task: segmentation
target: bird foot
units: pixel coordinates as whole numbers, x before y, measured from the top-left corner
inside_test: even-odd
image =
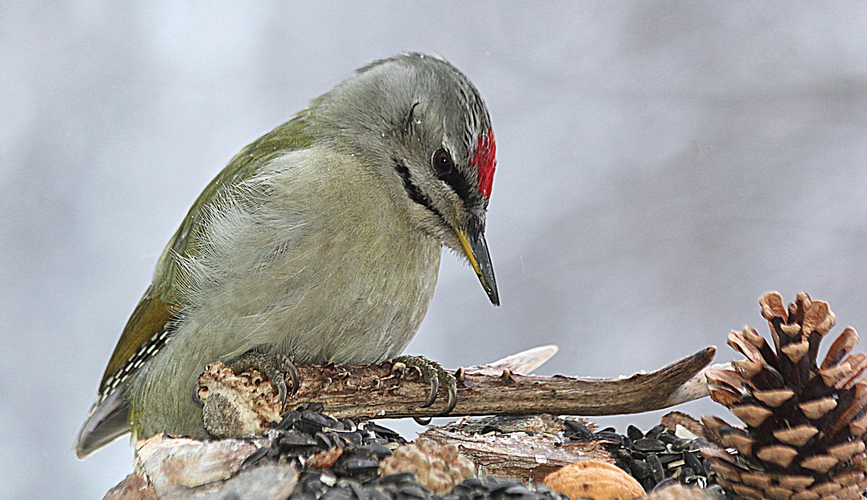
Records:
[[[447,391],[448,397],[445,408],[438,416],[444,416],[449,414],[454,408],[457,402],[457,383],[455,377],[445,369],[438,363],[421,356],[413,356],[405,355],[394,358],[393,363],[395,370],[403,371],[407,367],[416,368],[421,372],[422,376],[430,385],[430,391],[428,399],[421,407],[425,408],[430,406],[435,402],[441,383]],[[403,363],[403,367],[399,366]]]
[[[289,357],[282,354],[265,354],[254,351],[249,351],[225,363],[227,367],[237,374],[252,368],[256,369],[266,376],[270,382],[277,387],[281,406],[284,406],[289,393],[286,382],[288,374],[292,385],[291,394],[295,394],[300,386],[299,375],[295,366]]]

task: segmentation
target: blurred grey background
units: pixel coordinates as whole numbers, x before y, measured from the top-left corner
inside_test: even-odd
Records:
[[[132,451],[124,438],[81,463],[72,458],[71,443],[93,399],[101,373],[126,320],[148,283],[156,258],[198,193],[236,152],[370,60],[410,50],[440,53],[469,75],[488,102],[497,138],[499,163],[489,215],[488,235],[504,305],[491,308],[472,271],[452,255],[444,259],[438,290],[425,323],[409,350],[453,366],[482,363],[538,344],[557,343],[562,351],[538,372],[608,377],[652,370],[713,343],[721,347],[718,361],[736,357],[725,345],[726,332],[749,323],[766,332],[756,301],[765,290],[777,289],[790,301],[801,289],[830,302],[840,324],[867,329],[867,168],[867,6],[862,2],[572,2],[374,2],[256,2],[3,2],[0,6],[0,440],[0,496],[7,498],[98,498],[131,471]],[[651,427],[663,412],[599,420],[603,425]],[[692,415],[725,411],[710,402],[682,406]],[[419,427],[399,424],[409,435]]]

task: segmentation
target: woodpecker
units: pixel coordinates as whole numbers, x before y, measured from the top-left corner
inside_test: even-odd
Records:
[[[487,107],[469,79],[443,58],[411,53],[372,62],[312,102],[292,119],[251,143],[235,156],[199,196],[160,257],[152,281],[124,329],[103,376],[96,400],[73,448],[80,459],[127,432],[143,438],[162,432],[199,438],[208,437],[191,391],[207,363],[233,360],[250,353],[285,356],[297,363],[337,362],[356,366],[398,357],[418,330],[434,292],[443,246],[467,259],[492,303],[499,305],[498,291],[484,231],[496,162],[496,146]]]

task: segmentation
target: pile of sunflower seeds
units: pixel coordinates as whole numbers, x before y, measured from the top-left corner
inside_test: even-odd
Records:
[[[681,438],[676,435],[674,430],[667,429],[664,425],[658,425],[645,432],[632,425],[628,426],[625,435],[617,433],[612,426],[593,433],[584,424],[576,420],[565,420],[567,427],[565,436],[574,440],[586,441],[596,439],[604,441],[603,447],[610,452],[617,465],[638,480],[647,492],[677,483],[689,486],[698,486],[713,496],[724,498],[722,490],[715,482],[715,475],[709,463],[703,457],[699,449],[709,444],[704,437]]]
[[[268,445],[260,447],[246,459],[245,466],[264,461],[277,461],[294,463],[300,470],[298,484],[289,499],[294,500],[569,500],[566,496],[554,493],[539,484],[533,492],[523,484],[513,481],[499,481],[491,477],[467,479],[455,487],[451,493],[443,496],[434,494],[421,485],[412,473],[400,473],[378,478],[379,462],[406,441],[397,432],[372,422],[358,423],[349,419],[337,419],[321,413],[321,405],[309,404],[287,414],[281,422],[268,431]],[[343,450],[333,463],[316,462],[316,457],[325,456],[336,448]]]
[[[302,473],[295,491],[289,499],[354,500],[570,500],[566,496],[552,492],[543,486],[537,486],[536,491],[531,491],[526,485],[513,481],[499,481],[489,476],[482,479],[474,477],[465,480],[459,484],[447,495],[435,495],[418,483],[414,475],[408,472],[392,474],[378,479],[361,482],[353,479],[343,478],[332,483],[333,477],[322,480],[328,473],[317,473],[308,470]]]
[[[541,484],[534,487],[535,491],[530,491],[526,485],[513,481],[500,481],[490,476],[481,479],[474,477],[465,480],[454,488],[451,494],[445,495],[443,500],[565,500],[570,500],[567,496],[550,491]]]
[[[334,477],[334,481],[344,478],[366,481],[377,477],[380,459],[390,455],[394,449],[407,442],[396,432],[372,422],[357,423],[350,419],[336,419],[321,412],[321,405],[310,404],[288,413],[282,420],[267,432],[268,445],[258,449],[247,458],[244,465],[251,465],[264,459],[278,460],[295,464],[303,473],[309,469],[321,472],[326,468]],[[318,463],[314,468],[307,462],[315,455],[320,456],[334,449],[340,449],[339,457],[327,464]]]

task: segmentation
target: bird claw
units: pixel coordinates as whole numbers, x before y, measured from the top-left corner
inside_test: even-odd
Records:
[[[440,387],[441,381],[446,391],[448,396],[446,404],[442,412],[437,415],[442,416],[448,415],[454,408],[457,402],[457,383],[455,377],[443,368],[440,364],[421,356],[413,356],[406,355],[397,357],[393,360],[395,364],[402,363],[408,367],[415,367],[421,372],[422,376],[430,385],[430,391],[427,399],[421,408],[430,407],[435,402]]]
[[[205,403],[201,400],[198,394],[199,386],[198,382],[192,385],[191,399],[195,405],[201,408],[204,408]]]
[[[429,381],[430,387],[428,398],[422,406],[424,408],[430,407],[435,402],[439,388],[439,377],[436,372],[432,372],[429,377]],[[422,372],[424,376],[424,371],[422,371]]]
[[[296,393],[300,386],[300,377],[297,369],[288,356],[281,354],[265,354],[254,351],[249,351],[227,362],[226,365],[236,374],[252,368],[256,369],[263,373],[268,379],[277,388],[281,406],[285,405],[288,396]],[[291,381],[292,387],[291,394],[287,388],[286,379],[287,373]]]

